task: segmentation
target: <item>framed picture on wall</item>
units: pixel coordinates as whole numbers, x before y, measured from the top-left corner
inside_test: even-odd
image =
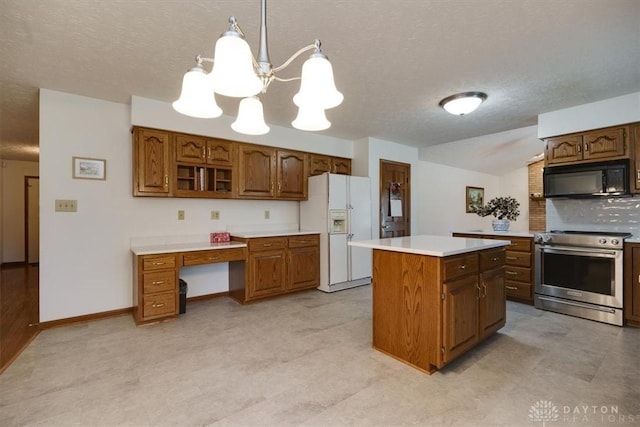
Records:
[[[77,157],[72,158],[73,167],[72,165],[72,177],[75,179],[81,179],[106,180],[106,160],[102,159],[98,159]]]
[[[466,186],[466,213],[475,213],[483,206],[484,202],[484,188]]]

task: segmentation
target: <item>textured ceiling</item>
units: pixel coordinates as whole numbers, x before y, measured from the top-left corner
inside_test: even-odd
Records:
[[[334,69],[337,86],[346,96],[342,105],[326,113],[333,126],[323,134],[354,140],[368,136],[420,147],[426,147],[535,125],[541,113],[639,91],[640,87],[640,0],[421,0],[413,1],[349,0],[271,0],[268,5],[269,48],[273,64],[278,65],[299,48],[319,37]],[[258,42],[259,0],[0,0],[0,139],[3,158],[34,159],[38,142],[38,87],[125,103],[134,95],[170,102],[178,97],[183,73],[191,66],[195,55],[212,56],[215,39],[226,29],[228,15],[235,15],[255,52]],[[298,87],[297,83],[274,83],[263,98],[267,123],[288,126],[297,113],[291,100]],[[461,117],[449,115],[438,107],[439,100],[454,93],[472,90],[485,91],[490,97],[475,113]],[[216,98],[226,114],[235,115],[238,100]],[[282,73],[285,77],[299,75],[300,59]],[[438,149],[430,151],[432,160],[437,160]]]

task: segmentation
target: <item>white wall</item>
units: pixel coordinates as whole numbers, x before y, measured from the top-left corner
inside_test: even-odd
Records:
[[[640,121],[640,92],[634,93],[597,102],[577,106],[538,115],[538,137],[543,138],[594,129]]]
[[[466,186],[480,187],[485,189],[485,202],[499,195],[499,178],[492,175],[461,169],[429,162],[421,161],[419,167],[420,172],[417,185],[414,191],[416,195],[414,199],[421,217],[420,224],[417,234],[451,235],[453,231],[486,230],[491,230],[491,217],[483,218],[474,213],[466,213]]]
[[[498,188],[498,196],[510,196],[516,199],[520,204],[519,210],[520,214],[516,221],[511,221],[510,231],[518,231],[525,232],[529,231],[529,202],[528,179],[528,167],[522,167],[499,177]],[[487,218],[493,218],[492,216]]]
[[[25,261],[25,202],[24,198],[25,190],[25,176],[39,176],[38,162],[33,162],[9,160],[2,160],[0,171],[2,175],[2,184],[1,200],[2,220],[1,224],[2,230],[1,236],[2,254],[1,262],[4,263]]]
[[[146,117],[161,109],[168,126],[180,121],[163,105],[137,112],[125,105],[43,89],[40,95],[41,256],[40,265],[40,320],[45,321],[132,307],[132,257],[130,250],[130,238],[165,235],[180,236],[206,235],[212,231],[236,228],[262,226],[278,227],[298,223],[298,202],[274,201],[145,198],[132,196],[132,143],[130,130],[132,117]],[[260,143],[319,152],[335,145],[341,148],[332,154],[349,157],[352,151],[351,142],[329,139],[325,145],[317,134],[309,138],[306,133],[272,126],[272,133],[278,137]],[[227,291],[227,264],[182,268],[181,275],[189,284],[189,296]],[[107,159],[107,181],[76,180],[71,178],[71,156],[80,156]],[[78,213],[54,213],[54,199],[77,199]],[[193,133],[212,134],[196,127],[192,129],[184,122],[180,130]],[[216,221],[209,219],[212,208],[221,211],[221,219]],[[185,209],[186,219],[178,222],[176,212]],[[161,128],[171,128],[158,122],[144,124]],[[262,213],[266,209],[271,210],[271,219],[265,220]],[[238,139],[236,135],[219,136]]]

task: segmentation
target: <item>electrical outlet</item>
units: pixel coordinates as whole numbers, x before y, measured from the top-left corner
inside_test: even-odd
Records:
[[[216,210],[212,210],[211,213],[211,219],[214,220],[219,220],[220,218],[220,211]]]
[[[66,200],[56,199],[55,202],[55,211],[58,212],[77,212],[77,200]]]
[[[184,220],[185,218],[185,211],[183,210],[178,210],[178,220]]]
[[[265,210],[264,213],[264,219],[270,219],[270,210]]]

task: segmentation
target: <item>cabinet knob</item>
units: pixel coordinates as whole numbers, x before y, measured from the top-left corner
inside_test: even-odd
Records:
[[[466,269],[466,265],[462,264],[458,266],[458,269],[462,270]]]
[[[490,260],[494,261],[494,262],[499,260],[499,258],[498,257],[494,257]],[[507,259],[509,259],[508,257]]]

